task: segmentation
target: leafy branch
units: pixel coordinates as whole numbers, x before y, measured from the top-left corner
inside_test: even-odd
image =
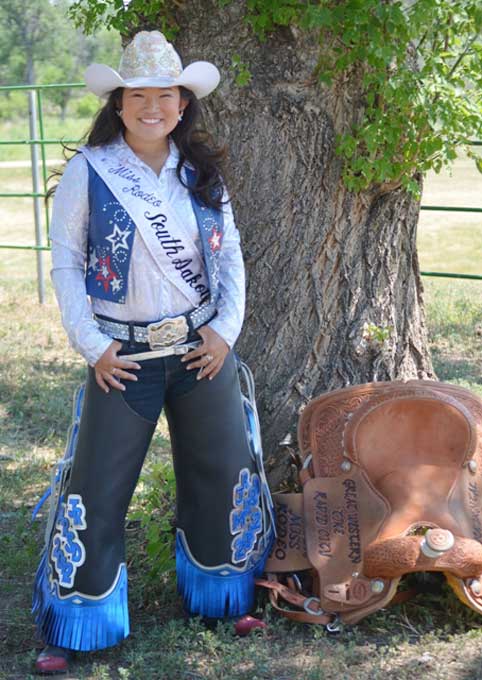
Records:
[[[482,135],[482,7],[479,0],[417,0],[409,5],[401,0],[246,0],[245,20],[261,41],[281,27],[292,26],[312,33],[319,45],[319,59],[314,75],[326,88],[348,81],[364,106],[361,115],[345,129],[338,130],[336,153],[344,160],[344,180],[350,190],[383,192],[401,186],[416,194],[420,191],[418,177],[431,169],[438,172],[456,157],[458,146]],[[70,13],[73,19],[89,33],[101,26],[113,28],[126,35],[146,27],[160,27],[171,40],[179,29],[174,14],[184,0],[132,0],[127,4],[122,0],[76,0],[71,6]],[[239,55],[232,55],[232,66],[237,84],[243,86],[250,82],[249,65],[242,62]],[[218,0],[220,10],[237,0]]]
[[[117,30],[123,37],[127,37],[141,30],[161,30],[168,40],[173,40],[179,29],[174,14],[176,10],[184,4],[184,0],[74,0],[69,9],[68,14],[76,26],[82,28],[87,35],[92,34],[103,28]]]

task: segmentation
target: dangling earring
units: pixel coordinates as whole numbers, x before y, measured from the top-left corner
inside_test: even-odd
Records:
[[[122,112],[124,111],[120,110],[116,110],[116,114],[120,117],[122,117]]]
[[[183,113],[182,109],[179,114],[178,119],[179,122],[183,120],[184,111]]]

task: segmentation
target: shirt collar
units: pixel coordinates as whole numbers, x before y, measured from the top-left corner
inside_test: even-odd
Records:
[[[134,152],[130,146],[126,142],[122,133],[120,133],[116,139],[109,145],[111,150],[119,159],[132,165],[136,165],[145,167],[147,165]],[[162,169],[176,169],[179,159],[179,151],[174,141],[169,136],[169,154]]]

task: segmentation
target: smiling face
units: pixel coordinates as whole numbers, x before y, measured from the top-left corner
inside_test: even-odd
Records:
[[[188,102],[181,97],[179,87],[163,88],[149,88],[136,89],[124,88],[122,95],[122,120],[126,128],[126,140],[129,136],[132,141],[149,142],[165,139],[177,125],[180,112],[183,111]]]

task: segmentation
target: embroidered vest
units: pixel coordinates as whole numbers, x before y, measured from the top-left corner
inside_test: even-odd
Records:
[[[89,223],[88,234],[88,259],[86,269],[86,289],[88,295],[120,304],[125,304],[128,287],[129,268],[136,225],[127,212],[115,197],[107,185],[87,161],[88,170]],[[219,295],[219,258],[224,230],[223,212],[203,205],[190,193],[191,203],[196,219],[201,239],[203,257],[209,282],[210,300],[217,302]],[[185,168],[188,186],[195,186],[195,171],[189,168]]]

